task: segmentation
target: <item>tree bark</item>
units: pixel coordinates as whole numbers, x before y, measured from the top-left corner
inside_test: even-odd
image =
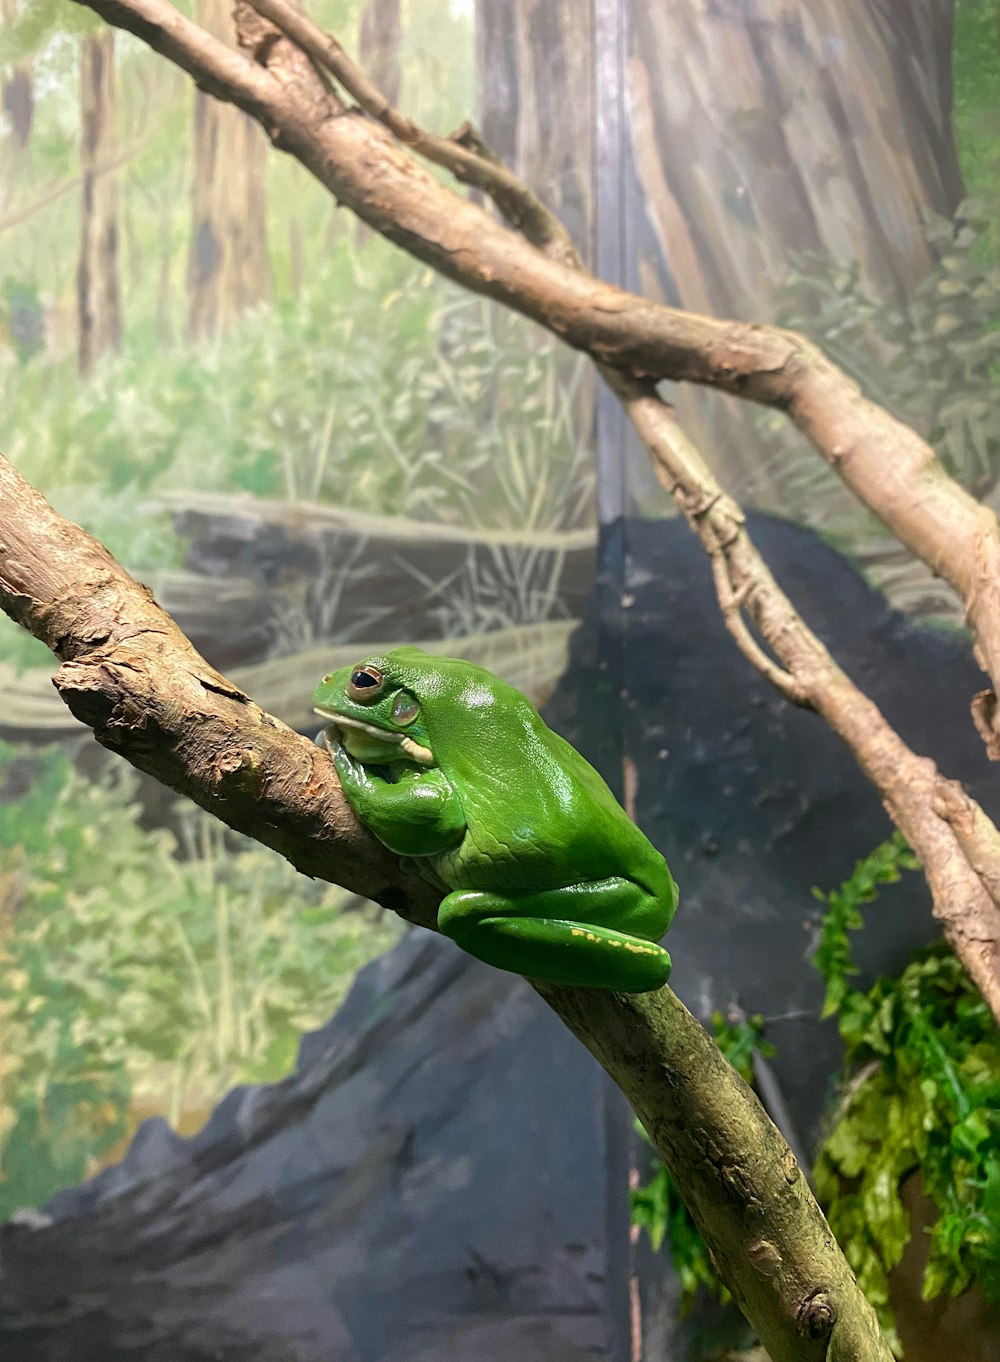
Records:
[[[220,334],[247,308],[270,297],[273,283],[267,247],[265,186],[267,163],[267,142],[255,120],[199,88],[195,94],[193,129],[192,231],[188,260],[188,330],[192,338]],[[232,45],[234,38],[231,0],[198,0],[198,22],[213,36]]]
[[[118,252],[118,208],[116,175],[106,168],[115,156],[115,105],[114,30],[110,28],[99,33],[86,35],[82,40],[80,66],[82,184],[80,256],[77,277],[79,335],[78,346],[78,368],[86,377],[101,354],[121,348],[122,330]]]

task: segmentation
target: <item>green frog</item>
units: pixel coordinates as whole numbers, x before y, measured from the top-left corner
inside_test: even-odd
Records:
[[[651,991],[668,981],[671,957],[658,943],[676,913],[677,889],[664,859],[622,809],[602,778],[570,744],[548,728],[532,704],[517,690],[489,672],[464,660],[430,654],[416,647],[399,647],[326,675],[314,694],[315,709],[329,724],[323,733],[346,798],[358,818],[383,844],[443,890],[437,927],[485,963],[542,981],[631,992]]]

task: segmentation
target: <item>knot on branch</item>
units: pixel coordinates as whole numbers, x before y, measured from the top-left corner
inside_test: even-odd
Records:
[[[753,1243],[750,1247],[748,1253],[749,1258],[756,1270],[765,1276],[770,1277],[776,1274],[781,1264],[781,1254],[776,1245],[769,1240],[761,1239]]]
[[[237,0],[233,10],[233,18],[235,23],[237,40],[240,46],[261,66],[267,66],[274,46],[283,36],[280,29],[255,11],[251,5],[244,0]]]
[[[503,166],[503,161],[499,156],[485,141],[477,129],[469,120],[465,120],[455,131],[448,135],[447,140],[473,153],[480,158],[495,166]]]
[[[796,1313],[796,1328],[800,1335],[811,1340],[817,1340],[828,1336],[832,1331],[837,1318],[837,1310],[831,1297],[825,1289],[817,1289],[800,1305]]]
[[[992,688],[976,693],[971,702],[971,711],[974,724],[987,749],[989,759],[995,761],[1000,760],[1000,726],[998,726],[998,704],[996,692]]]

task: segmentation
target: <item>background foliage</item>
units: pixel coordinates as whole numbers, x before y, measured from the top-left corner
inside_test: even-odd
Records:
[[[1000,1304],[1000,1172],[995,1155],[1000,1143],[1000,1038],[988,1008],[951,952],[942,945],[924,952],[896,978],[879,978],[870,989],[856,989],[849,933],[864,927],[862,908],[876,901],[879,888],[920,867],[898,832],[859,862],[845,883],[830,892],[814,891],[824,908],[812,961],[826,984],[822,1016],[835,1018],[846,1049],[838,1100],[817,1153],[812,1174],[814,1188],[835,1233],[897,1353],[902,1352],[891,1309],[889,1271],[898,1264],[914,1230],[900,1194],[906,1179],[917,1178],[936,1210],[923,1284],[924,1299],[957,1294],[977,1283],[990,1300]],[[700,1286],[726,1300],[704,1244],[662,1164],[649,1183],[633,1192],[633,1220],[647,1229],[654,1249],[666,1242],[682,1285],[682,1308],[689,1309]],[[713,1024],[720,1047],[744,1078],[753,1083],[752,1052],[767,1053],[764,1020],[758,1016],[733,1027],[717,1015]]]
[[[305,879],[273,853],[230,832],[194,806],[178,804],[177,833],[144,824],[137,777],[127,766],[109,764],[97,781],[77,772],[66,754],[52,748],[27,759],[6,743],[0,749],[0,785],[8,795],[0,828],[0,885],[3,889],[0,988],[4,1057],[0,1069],[0,1215],[44,1202],[58,1187],[78,1181],[132,1129],[140,1116],[162,1109],[173,1123],[195,1128],[223,1094],[238,1083],[276,1080],[292,1067],[302,1033],[324,1023],[344,995],[357,968],[392,944],[403,929],[399,920],[329,884]]]

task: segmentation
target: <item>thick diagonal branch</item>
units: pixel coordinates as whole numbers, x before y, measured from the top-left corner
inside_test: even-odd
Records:
[[[324,98],[322,82],[311,83],[301,69],[301,51],[295,44],[266,37],[254,51],[266,68],[239,56],[182,16],[165,0],[76,0],[137,35],[192,75],[198,84],[257,117],[278,147],[289,152],[369,225],[452,279],[530,316],[580,350],[628,375],[698,382],[785,410],[860,500],[962,597],[981,661],[997,691],[1000,680],[1000,532],[995,515],[949,477],[929,446],[911,429],[862,396],[859,387],[802,336],[770,327],[713,319],[656,304],[605,283],[540,249],[422,170],[406,145],[381,122]],[[1000,709],[987,693],[977,698],[976,715],[992,756],[1000,756]],[[312,25],[314,44],[326,37]]]
[[[359,826],[345,805],[327,756],[258,707],[202,659],[174,623],[92,537],[57,514],[0,458],[0,606],[52,648],[64,662],[53,681],[74,714],[92,727],[99,741],[237,828],[275,848],[305,873],[335,880],[429,926],[434,923],[437,895],[418,879],[400,876],[397,859]],[[892,1362],[871,1308],[863,1298],[781,1134],[705,1032],[669,989],[629,998],[593,990],[539,987],[545,998],[612,1075],[640,1115],[669,1166],[727,1281],[776,1362]]]

